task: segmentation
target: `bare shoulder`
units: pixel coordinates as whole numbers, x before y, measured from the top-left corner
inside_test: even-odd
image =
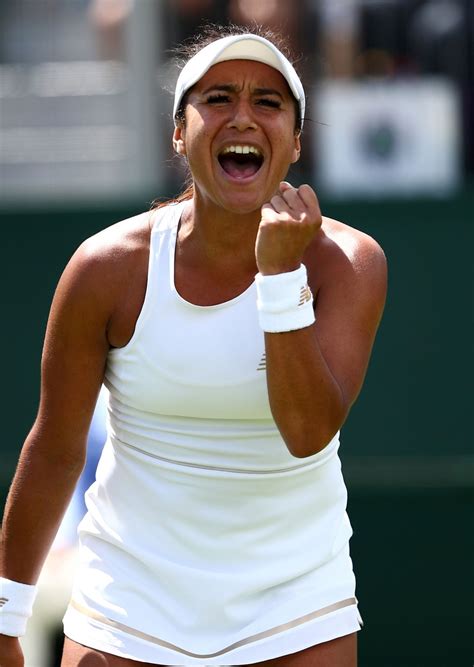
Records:
[[[78,260],[91,264],[99,263],[115,265],[133,258],[136,253],[148,249],[152,220],[152,215],[149,211],[116,223],[100,231],[87,239],[80,245],[75,254]]]
[[[378,284],[384,295],[385,291],[387,272],[387,264],[385,254],[378,242],[367,234],[342,222],[324,216],[320,233],[308,250],[307,264],[314,281],[314,287],[320,288],[329,282],[333,283],[336,279],[338,284],[357,282],[360,286],[365,283],[370,284],[374,287]]]
[[[342,222],[329,218],[323,217],[323,231],[329,242],[335,245],[334,260],[337,260],[338,256],[346,258],[352,267],[357,273],[369,271],[382,272],[386,271],[386,260],[385,255],[381,247],[377,241],[367,234]]]
[[[90,287],[96,293],[109,292],[114,285],[118,286],[130,279],[136,272],[141,270],[144,258],[148,257],[150,232],[150,213],[144,213],[128,219],[115,223],[83,241],[71,258],[62,277],[62,281],[72,282],[78,286]]]
[[[81,451],[100,384],[103,378],[105,361],[110,347],[122,341],[133,327],[134,311],[123,310],[130,307],[129,294],[137,294],[133,308],[138,309],[143,280],[146,280],[146,251],[149,243],[148,222],[146,214],[113,225],[84,241],[68,263],[59,281],[50,310],[42,357],[42,388],[37,429],[46,437],[53,447],[61,448],[68,441],[75,452]],[[116,324],[117,314],[121,314],[125,323],[120,330]]]
[[[96,322],[98,327],[106,330],[109,343],[114,346],[120,346],[128,340],[143,302],[146,287],[150,236],[152,222],[151,213],[144,213],[129,219],[124,220],[104,229],[84,241],[75,252],[65,269],[57,287],[54,304],[61,308],[61,312],[68,313],[67,317],[74,317],[74,313],[79,313],[75,318],[90,323]]]

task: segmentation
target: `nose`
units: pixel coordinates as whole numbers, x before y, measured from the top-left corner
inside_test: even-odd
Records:
[[[251,106],[248,100],[239,100],[233,108],[234,113],[227,125],[228,128],[236,129],[239,131],[245,131],[249,129],[257,129],[257,124],[253,117]]]

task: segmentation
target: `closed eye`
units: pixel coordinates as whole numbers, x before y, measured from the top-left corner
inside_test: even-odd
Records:
[[[257,99],[257,104],[264,106],[268,106],[272,108],[280,108],[281,104],[279,100],[267,98],[262,98],[258,100]]]
[[[219,94],[210,95],[207,99],[207,103],[211,104],[220,103],[225,103],[230,101],[230,97],[227,95],[219,93]]]

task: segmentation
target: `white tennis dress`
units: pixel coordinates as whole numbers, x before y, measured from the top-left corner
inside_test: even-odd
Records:
[[[88,512],[79,528],[80,548],[79,565],[71,601],[64,620],[65,634],[81,644],[140,661],[173,665],[227,665],[248,664],[291,653],[358,630],[361,626],[355,596],[355,584],[348,544],[352,530],[346,513],[346,493],[338,453],[339,441],[337,435],[320,453],[300,460],[289,453],[271,416],[266,387],[264,337],[257,320],[255,284],[226,303],[203,307],[186,302],[174,287],[174,257],[177,231],[183,203],[158,210],[152,233],[146,296],[132,339],[124,348],[110,350],[105,383],[110,391],[109,434],[97,471],[97,479],[86,495]]]

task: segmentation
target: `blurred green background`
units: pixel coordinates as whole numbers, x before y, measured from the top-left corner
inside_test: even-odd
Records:
[[[473,547],[473,444],[472,395],[473,360],[472,261],[473,236],[471,215],[474,205],[473,189],[468,189],[454,197],[440,201],[427,200],[368,202],[322,202],[325,214],[346,221],[374,236],[384,248],[389,262],[389,294],[365,386],[342,432],[341,458],[349,492],[349,511],[353,526],[352,553],[358,580],[358,596],[366,628],[360,634],[360,664],[364,667],[460,667],[471,664],[472,651]],[[105,226],[144,209],[140,203],[132,202],[126,207],[30,207],[2,212],[2,279],[5,322],[2,333],[4,380],[4,441],[0,485],[4,498],[23,439],[36,413],[41,345],[50,301],[60,272],[77,245],[86,237]]]
[[[308,89],[309,111],[304,137],[304,159],[291,172],[292,183],[311,182],[317,188],[325,215],[339,219],[372,235],[385,249],[389,266],[389,289],[386,309],[363,390],[343,430],[340,452],[349,493],[349,513],[355,531],[351,543],[364,629],[359,636],[360,667],[469,667],[474,661],[472,600],[474,596],[473,547],[474,430],[472,412],[473,345],[474,149],[474,3],[469,0],[318,0],[260,2],[195,0],[20,0],[0,6],[0,160],[1,274],[3,321],[0,346],[4,371],[0,498],[3,504],[23,440],[37,410],[41,348],[51,297],[64,266],[80,241],[110,224],[147,209],[155,195],[173,195],[180,187],[184,171],[171,155],[168,89],[177,73],[168,50],[193,31],[203,18],[242,22],[254,20],[282,29],[305,56],[300,63]],[[54,667],[52,661],[26,667]]]

